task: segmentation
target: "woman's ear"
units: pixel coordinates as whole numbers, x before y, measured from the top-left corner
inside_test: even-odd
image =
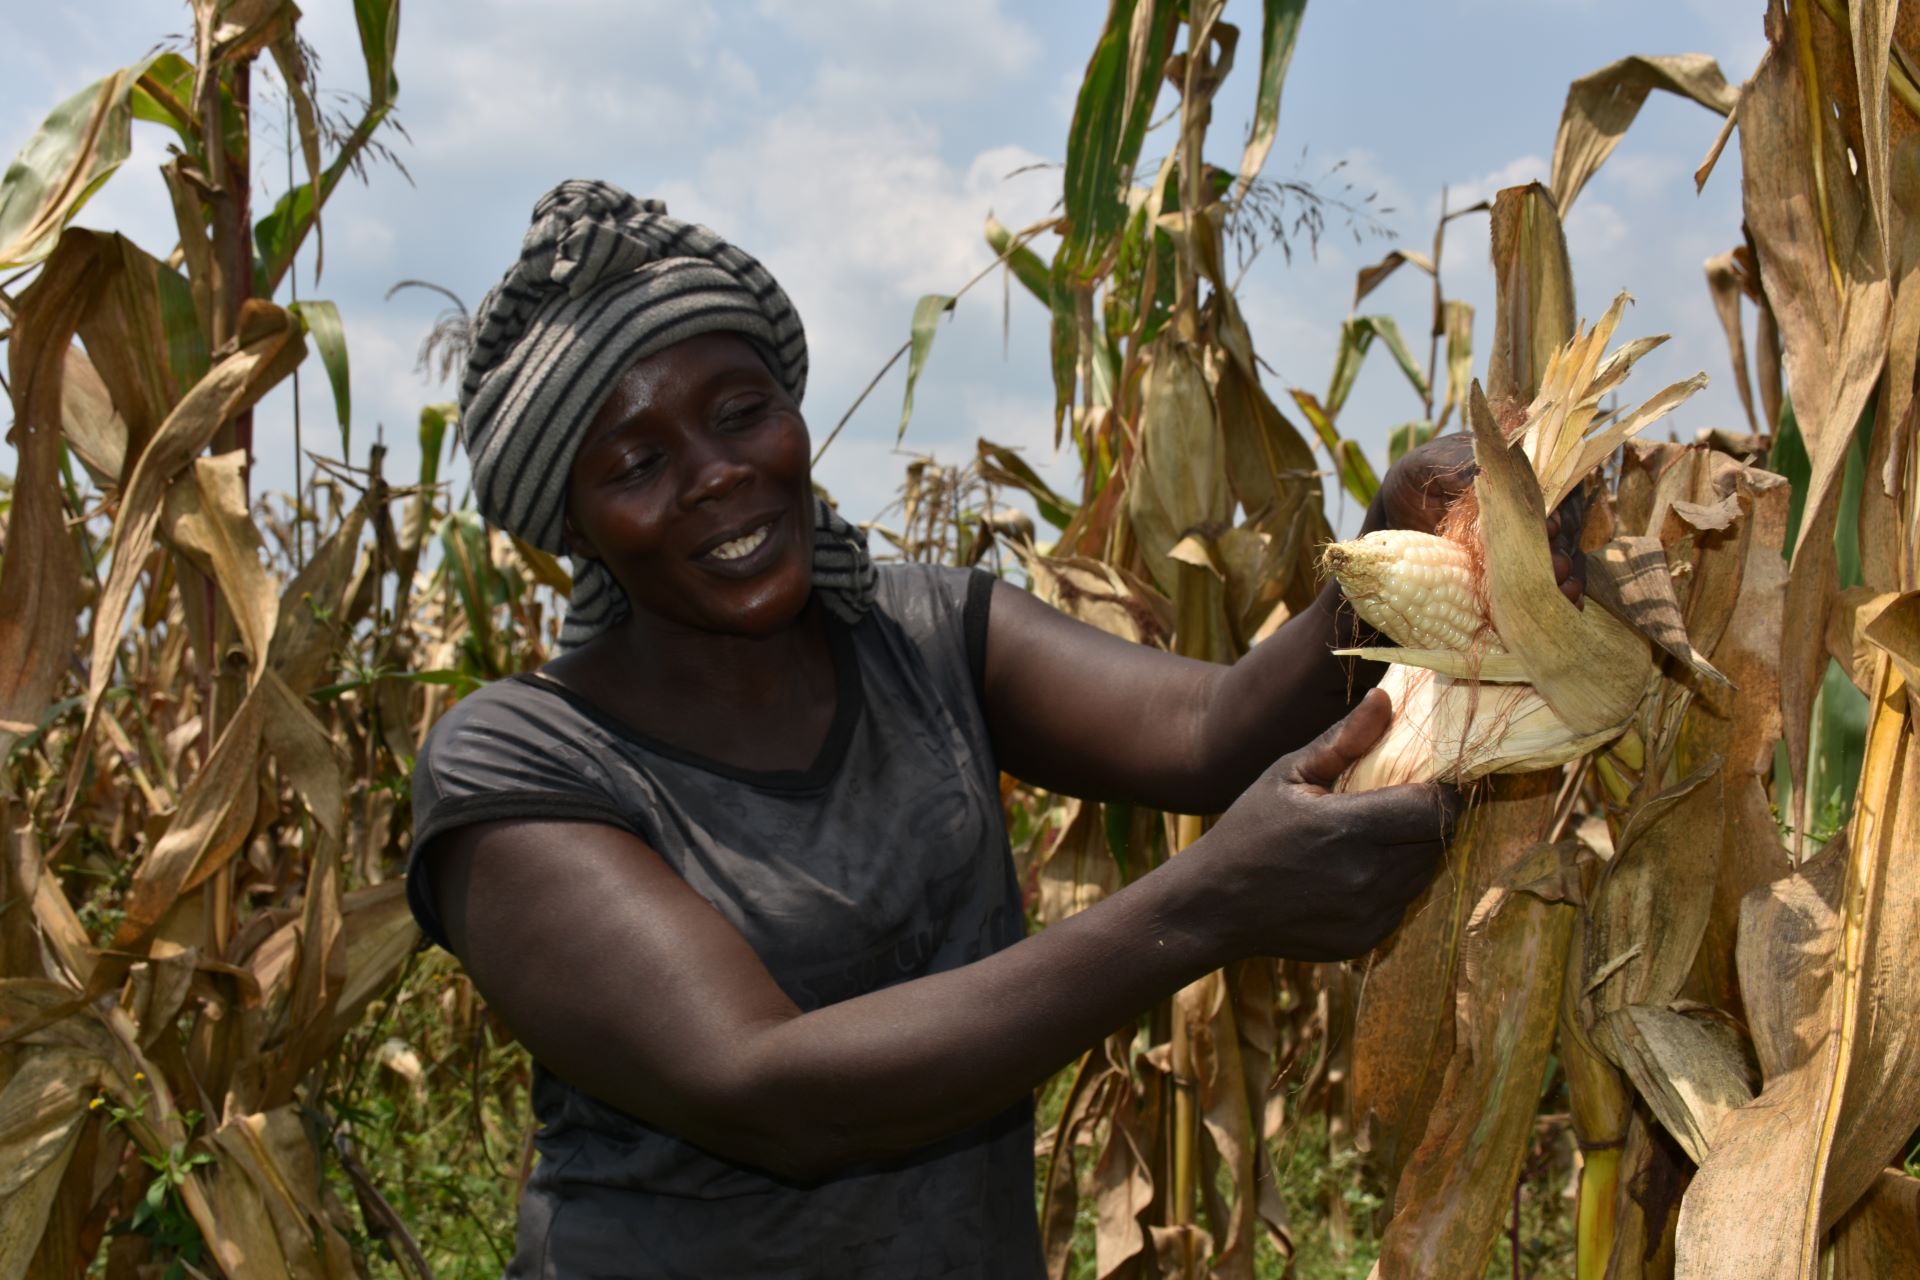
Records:
[[[599,559],[596,548],[577,529],[572,522],[570,514],[565,514],[563,518],[562,538],[570,554],[582,559],[595,561]]]

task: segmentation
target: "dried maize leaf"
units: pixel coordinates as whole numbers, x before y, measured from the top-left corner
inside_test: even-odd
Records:
[[[1140,427],[1141,451],[1128,491],[1128,512],[1148,568],[1161,589],[1171,594],[1179,575],[1169,554],[1173,548],[1195,525],[1228,523],[1235,502],[1227,481],[1226,448],[1208,379],[1191,344],[1179,341],[1169,327],[1154,344],[1145,377]]]
[[[128,425],[116,410],[98,371],[80,348],[70,345],[65,352],[65,365],[61,389],[61,416],[63,437],[97,485],[103,489],[117,485],[123,472],[128,443]]]
[[[330,1035],[336,1042],[357,1023],[369,1003],[396,979],[422,936],[406,902],[404,880],[392,880],[348,892],[342,897],[341,913],[344,941],[345,971],[334,1006]]]
[[[262,563],[263,542],[250,514],[245,473],[248,458],[243,450],[218,456],[198,458],[165,492],[161,529],[165,537],[220,589],[249,660],[249,679],[257,679],[266,666],[277,607],[278,587]]]
[[[59,479],[65,357],[81,315],[90,304],[96,268],[92,241],[61,245],[18,301],[8,351],[14,423],[10,439],[18,454],[0,564],[0,759],[28,726],[37,725],[52,701],[59,678],[72,659],[80,595],[80,557],[66,526]]]
[[[1548,363],[1574,333],[1576,316],[1571,270],[1559,215],[1548,189],[1535,183],[1503,190],[1496,195],[1491,216],[1497,304],[1488,375],[1488,391],[1496,400],[1530,402],[1540,388]]]
[[[1736,483],[1749,504],[1738,542],[1722,547],[1708,546],[1705,556],[1738,558],[1740,565],[1739,585],[1725,625],[1710,651],[1716,667],[1725,673],[1735,692],[1725,707],[1694,705],[1694,742],[1725,757],[1720,780],[1723,808],[1717,822],[1719,849],[1713,902],[1695,973],[1709,1003],[1740,1017],[1743,1007],[1733,963],[1741,902],[1751,893],[1787,873],[1789,864],[1772,810],[1769,788],[1780,725],[1778,662],[1787,570],[1781,555],[1790,494],[1786,480],[1758,469],[1742,468]]]
[[[1823,1252],[1823,1275],[1833,1280],[1882,1280],[1886,1278],[1920,1275],[1920,1181],[1898,1169],[1889,1169],[1879,1174],[1865,1196],[1837,1223]]]
[[[1724,693],[1731,694],[1732,684],[1695,647],[1688,635],[1665,552],[1656,538],[1616,538],[1588,557],[1587,596]]]
[[[160,522],[165,491],[211,440],[221,426],[255,403],[304,357],[305,348],[299,325],[290,323],[285,311],[252,299],[243,311],[238,348],[217,363],[178,403],[135,462],[112,530],[113,559],[94,614],[89,685],[86,698],[87,735],[115,670],[122,622],[142,574],[154,533]]]
[[[1753,1091],[1743,1055],[1731,1031],[1672,1011],[1664,1006],[1632,1005],[1603,1017],[1597,1030],[1656,1117],[1696,1164],[1705,1159],[1713,1133],[1726,1114],[1752,1100]]]
[[[1858,805],[1846,840],[1751,901],[1741,923],[1740,981],[1766,1084],[1755,1102],[1731,1114],[1715,1134],[1713,1149],[1688,1192],[1682,1216],[1678,1274],[1683,1280],[1758,1275],[1816,1276],[1821,1237],[1867,1190],[1920,1120],[1920,1040],[1913,1011],[1920,1008],[1920,976],[1907,953],[1920,922],[1920,753],[1915,753],[1905,685],[1889,661],[1879,662]],[[1773,1189],[1767,1198],[1751,1195],[1754,1185]]]
[[[28,1050],[0,1092],[0,1280],[22,1280],[35,1254],[57,1192],[89,1116],[88,1105],[108,1071],[97,1056],[71,1048],[36,1048]]]
[[[1494,627],[1508,649],[1522,658],[1533,677],[1532,685],[1570,728],[1582,736],[1619,731],[1644,698],[1652,668],[1648,643],[1602,609],[1578,609],[1559,593],[1543,528],[1547,513],[1532,468],[1501,434],[1477,385],[1469,400],[1479,474],[1476,483],[1486,555],[1486,592]]]
[[[349,1245],[330,1220],[324,1204],[324,1184],[296,1107],[288,1106],[263,1114],[242,1115],[228,1120],[207,1141],[216,1163],[194,1171],[189,1181],[205,1200],[193,1213],[208,1246],[228,1277],[256,1280],[353,1280],[356,1274]]]
[[[1397,1211],[1383,1239],[1376,1274],[1382,1278],[1480,1275],[1504,1223],[1527,1144],[1553,1038],[1568,943],[1576,923],[1579,888],[1572,843],[1534,847],[1477,905],[1463,936],[1454,1051],[1420,1143],[1398,1181]]]
[[[1658,88],[1692,100],[1723,116],[1732,112],[1738,91],[1728,85],[1716,61],[1703,53],[1662,56],[1627,56],[1571,83],[1554,147],[1551,187],[1563,217],[1583,187],[1618,144],[1652,89]]]
[[[1788,593],[1787,616],[1824,618],[1837,585],[1831,540],[1838,513],[1838,483],[1849,440],[1886,359],[1889,292],[1878,219],[1871,216],[1838,130],[1822,112],[1817,137],[1807,116],[1807,86],[1800,60],[1789,45],[1776,38],[1743,94],[1739,110],[1746,220],[1755,244],[1764,291],[1783,338],[1795,413],[1814,462]],[[1825,667],[1821,627],[1787,628],[1781,654],[1782,701],[1794,794],[1804,810],[1812,704]],[[1806,829],[1805,813],[1793,825]]]
[[[1524,663],[1514,655],[1503,653],[1479,654],[1449,649],[1414,649],[1391,647],[1333,649],[1334,655],[1426,669],[1461,680],[1475,680],[1491,683],[1526,683],[1529,679]]]
[[[1861,633],[1865,640],[1886,652],[1908,684],[1909,690],[1920,688],[1920,592],[1909,592],[1902,594],[1886,604],[1864,626]]]
[[[1719,851],[1715,843],[1701,839],[1701,831],[1717,822],[1721,807],[1720,758],[1708,757],[1693,773],[1634,810],[1617,839],[1617,851],[1602,870],[1591,896],[1585,943],[1588,977],[1584,995],[1590,1033],[1603,1015],[1637,1005],[1663,1006],[1677,997],[1691,969],[1712,908],[1714,867]],[[1608,1039],[1594,1032],[1595,1043],[1613,1057]]]
[[[1539,842],[1551,820],[1555,797],[1553,779],[1544,772],[1491,777],[1451,842],[1443,868],[1409,910],[1401,927],[1369,957],[1357,1002],[1347,1086],[1353,1138],[1385,1186],[1398,1186],[1402,1169],[1425,1131],[1428,1117],[1456,1048],[1456,981],[1461,939],[1475,904]]]

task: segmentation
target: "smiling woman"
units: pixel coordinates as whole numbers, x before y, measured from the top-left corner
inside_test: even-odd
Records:
[[[1032,1089],[1064,1062],[1162,997],[1232,959],[1256,953],[1325,958],[1358,954],[1387,933],[1433,870],[1454,797],[1429,785],[1332,796],[1329,785],[1383,732],[1391,710],[1378,694],[1350,709],[1350,678],[1328,650],[1356,639],[1327,594],[1230,669],[1134,646],[1077,623],[981,572],[870,562],[862,536],[812,495],[804,419],[805,342],[790,303],[758,263],[712,234],[604,184],[568,182],[541,200],[521,258],[483,305],[463,387],[464,428],[486,514],[518,535],[574,558],[576,588],[557,660],[469,695],[436,725],[416,764],[410,900],[426,932],[460,956],[481,992],[533,1052],[540,1159],[522,1200],[515,1276],[1038,1277],[1042,1269],[1033,1202]],[[1002,768],[1057,790],[1185,812],[1228,811],[1189,851],[1082,913],[1026,939],[998,788]],[[1383,523],[1393,498],[1464,480],[1415,454],[1389,477],[1371,523]]]

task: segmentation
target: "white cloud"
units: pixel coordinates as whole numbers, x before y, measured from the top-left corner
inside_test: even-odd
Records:
[[[1448,195],[1450,208],[1460,209],[1482,200],[1489,201],[1502,189],[1535,181],[1545,183],[1551,170],[1548,160],[1537,154],[1528,154],[1516,158],[1487,173],[1459,182],[1449,184]],[[1435,199],[1432,203],[1432,210],[1437,215],[1439,202]]]
[[[1620,248],[1628,239],[1629,231],[1626,219],[1616,207],[1595,198],[1589,191],[1576,202],[1565,222],[1565,231],[1570,257],[1596,258]]]
[[[814,0],[760,0],[756,10],[799,42],[821,52],[814,88],[823,100],[863,103],[949,101],[977,96],[1032,69],[1040,55],[1040,44],[1028,25],[1008,13],[1000,0],[944,0],[936,5],[913,0],[843,0],[827,11]]]

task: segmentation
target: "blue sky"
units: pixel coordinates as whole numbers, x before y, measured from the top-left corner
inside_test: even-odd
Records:
[[[418,406],[454,393],[414,371],[414,353],[439,304],[422,292],[382,300],[395,280],[425,277],[475,302],[514,255],[534,198],[560,178],[594,175],[666,200],[675,215],[708,223],[762,258],[787,287],[807,323],[814,361],[806,409],[817,436],[829,428],[905,336],[916,297],[951,290],[992,259],[979,234],[990,209],[1011,226],[1043,216],[1054,201],[1075,88],[1106,11],[1096,0],[1027,5],[989,0],[407,0],[399,53],[401,135],[387,135],[413,179],[384,168],[328,206],[324,276],[303,256],[301,294],[339,303],[353,360],[355,458],[383,422],[393,477],[412,473]],[[1628,53],[1709,52],[1735,83],[1749,74],[1763,46],[1759,0],[1314,0],[1306,15],[1268,176],[1322,179],[1376,193],[1382,231],[1358,246],[1337,222],[1316,253],[1267,251],[1251,268],[1241,297],[1259,350],[1286,386],[1323,391],[1357,269],[1396,245],[1426,250],[1443,185],[1456,206],[1545,173],[1568,82]],[[1690,178],[1720,122],[1693,104],[1657,94],[1571,213],[1568,230],[1581,314],[1595,317],[1622,287],[1637,296],[1624,333],[1671,332],[1675,340],[1636,369],[1640,394],[1703,368],[1715,381],[1673,420],[1676,431],[1745,426],[1700,264],[1740,239],[1737,155],[1731,154],[1699,197]],[[1065,485],[1071,466],[1053,459],[1044,311],[1015,289],[1005,338],[998,281],[976,287],[942,331],[920,387],[906,447],[961,458],[979,435],[1020,447]],[[12,155],[55,102],[191,25],[184,2],[91,0],[83,4],[12,5],[0,23],[10,73],[0,83],[0,150]],[[857,519],[886,505],[903,469],[894,447],[903,372],[897,367],[829,451],[818,475]],[[125,231],[156,255],[173,246],[157,166],[165,156],[161,129],[137,124],[133,157],[78,221]],[[1417,415],[1418,404],[1389,359],[1375,355],[1340,422],[1379,458],[1389,428]],[[1449,292],[1476,305],[1476,372],[1483,373],[1492,312],[1485,218],[1454,221],[1442,270]],[[348,0],[308,0],[303,28],[321,53],[323,86],[364,88]],[[1235,163],[1251,110],[1252,32],[1216,110],[1211,157]],[[264,403],[256,425],[261,485],[286,488],[292,476],[290,391]],[[1364,310],[1393,314],[1422,354],[1429,305],[1426,279],[1408,270],[1368,297]],[[330,400],[316,361],[302,379],[308,446],[334,452]],[[258,157],[270,195],[284,188],[284,160]],[[1257,28],[1259,6],[1230,0],[1228,18]]]

